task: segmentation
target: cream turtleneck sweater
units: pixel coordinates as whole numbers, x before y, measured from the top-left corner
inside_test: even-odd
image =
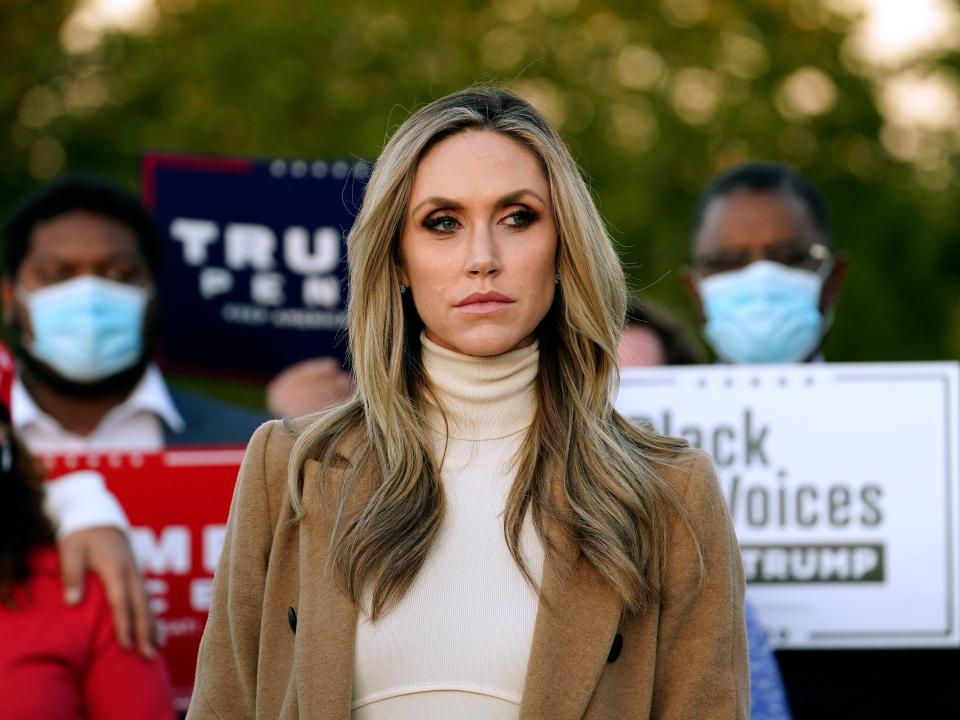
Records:
[[[536,344],[491,358],[471,357],[441,348],[421,335],[424,367],[449,421],[446,430],[438,408],[426,408],[437,458],[444,458],[441,471],[445,508],[442,523],[425,563],[401,602],[373,624],[362,611],[357,629],[352,711],[353,720],[426,720],[442,718],[504,720],[518,715],[538,605],[537,593],[526,582],[508,550],[503,533],[503,509],[516,473],[510,464],[533,420],[538,353]],[[543,549],[528,517],[523,529],[521,548],[534,579],[540,583],[544,557]]]

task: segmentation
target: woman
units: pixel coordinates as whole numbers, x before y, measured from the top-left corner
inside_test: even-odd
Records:
[[[162,661],[157,655],[147,659],[122,647],[115,636],[112,615],[100,580],[91,574],[87,579],[88,590],[79,605],[67,606],[63,600],[63,588],[53,529],[43,511],[43,492],[35,461],[15,436],[9,422],[9,390],[13,364],[7,349],[0,347],[0,563],[0,720],[109,720],[117,717],[133,720],[172,720],[174,716],[170,687]]]
[[[579,171],[559,137],[528,103],[506,92],[474,88],[436,101],[414,114],[395,132],[376,163],[347,245],[350,274],[348,330],[357,390],[347,403],[292,423],[269,422],[254,435],[240,473],[200,655],[190,718],[685,718],[745,718],[748,712],[742,569],[733,532],[710,462],[680,442],[632,425],[611,408],[617,345],[627,299],[622,271]]]

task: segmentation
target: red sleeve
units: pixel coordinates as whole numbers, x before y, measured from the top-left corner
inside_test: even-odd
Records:
[[[169,680],[162,659],[158,656],[152,660],[146,660],[133,650],[125,650],[118,644],[114,632],[112,617],[102,587],[97,579],[88,576],[88,589],[93,610],[91,642],[87,665],[82,680],[82,689],[88,720],[107,720],[117,718],[128,720],[171,720],[175,717]]]

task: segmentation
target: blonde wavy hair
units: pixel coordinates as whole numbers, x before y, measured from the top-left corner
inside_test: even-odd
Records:
[[[444,515],[439,459],[435,458],[421,407],[432,388],[421,364],[419,335],[422,325],[408,294],[399,294],[398,244],[418,163],[429,149],[454,134],[469,130],[498,132],[520,143],[538,158],[548,181],[559,235],[557,260],[561,283],[553,305],[536,332],[541,346],[535,418],[515,459],[516,477],[504,510],[504,533],[510,552],[529,582],[536,586],[520,554],[521,527],[527,512],[548,549],[547,521],[556,522],[633,612],[642,612],[658,597],[665,565],[671,512],[689,523],[676,495],[656,470],[683,451],[687,443],[633,424],[614,410],[611,399],[618,376],[616,359],[627,299],[625,281],[616,253],[577,166],[559,135],[528,102],[502,89],[474,88],[446,96],[423,107],[406,120],[387,142],[370,175],[361,208],[347,240],[349,283],[347,318],[349,348],[357,389],[349,401],[300,421],[288,469],[290,493],[297,517],[302,514],[303,465],[318,458],[323,469],[346,465],[332,539],[331,566],[358,607],[366,590],[370,590],[370,616],[377,618],[406,592],[423,564]],[[355,513],[346,509],[365,477],[370,495]]]

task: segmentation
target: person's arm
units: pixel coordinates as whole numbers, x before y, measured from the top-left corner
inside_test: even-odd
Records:
[[[90,596],[87,601],[92,613],[92,628],[87,661],[81,678],[85,717],[91,720],[111,720],[118,717],[127,720],[173,720],[175,716],[171,688],[163,660],[158,656],[144,658],[121,647],[114,633],[110,609],[104,596],[104,588],[93,578],[88,591]]]
[[[263,595],[272,534],[272,518],[267,489],[267,446],[273,431],[282,432],[280,421],[272,421],[260,427],[251,438],[240,469],[231,504],[223,548],[214,577],[210,610],[200,646],[194,689],[187,718],[191,720],[241,720],[255,717],[258,654]],[[285,466],[271,471],[285,473]]]
[[[103,583],[114,620],[114,627],[118,642],[126,649],[133,642],[144,657],[149,658],[154,655],[151,616],[145,587],[126,533],[129,528],[129,523],[118,501],[107,489],[99,472],[84,470],[71,473],[45,483],[45,510],[56,528],[65,602],[73,606],[81,602],[85,592],[84,579],[88,570],[95,572]]]
[[[652,716],[662,720],[746,720],[749,716],[749,673],[744,611],[744,578],[739,549],[732,524],[711,460],[697,450],[683,494],[683,503],[700,543],[705,569],[701,585],[695,546],[689,532],[679,520],[675,523],[671,537],[660,611]]]
[[[129,523],[118,500],[106,489],[102,474],[92,470],[80,470],[49,480],[44,484],[46,513],[53,521],[60,539],[78,531],[94,527],[113,527],[123,531],[129,530]]]

